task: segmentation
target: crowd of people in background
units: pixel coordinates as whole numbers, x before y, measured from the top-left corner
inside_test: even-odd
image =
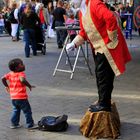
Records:
[[[65,38],[67,35],[67,31],[61,30],[55,30],[55,27],[60,26],[66,26],[66,23],[71,24],[77,20],[78,22],[78,13],[79,9],[77,8],[68,1],[60,0],[55,1],[49,0],[51,1],[31,0],[26,0],[21,4],[19,5],[18,3],[14,2],[8,7],[3,7],[3,8],[0,13],[0,34],[1,34],[5,31],[12,37],[12,41],[19,41],[20,39],[20,32],[23,28],[23,26],[21,22],[21,18],[26,9],[26,5],[30,3],[32,7],[32,11],[37,14],[38,18],[39,16],[40,23],[39,23],[42,29],[47,31],[47,37],[50,38],[55,36],[56,31],[56,35],[58,48],[62,48]],[[126,13],[132,13],[133,15],[133,6],[132,6],[128,3],[125,5],[121,3],[110,5],[106,2],[106,6],[113,12],[116,17],[121,29],[125,29],[126,27],[126,23],[127,17],[123,14]],[[75,32],[71,32],[71,34],[75,34]],[[76,35],[71,35],[73,36],[71,39]]]

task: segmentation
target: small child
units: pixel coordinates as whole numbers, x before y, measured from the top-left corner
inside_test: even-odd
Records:
[[[2,82],[4,85],[6,89],[6,90],[10,95],[12,102],[13,107],[13,111],[11,119],[11,127],[9,128],[14,129],[19,128],[22,126],[19,124],[20,118],[20,114],[21,110],[22,110],[25,116],[26,120],[27,128],[33,128],[34,126],[34,121],[32,117],[32,114],[31,107],[28,100],[28,96],[26,90],[26,85],[30,90],[31,91],[35,86],[30,85],[30,83],[26,80],[26,76],[24,72],[25,70],[25,65],[24,65],[22,60],[18,58],[15,58],[9,62],[9,68],[11,71],[3,76],[2,78]]]

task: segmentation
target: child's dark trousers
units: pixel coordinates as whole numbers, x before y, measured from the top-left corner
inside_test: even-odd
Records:
[[[19,125],[20,118],[20,114],[21,110],[22,110],[25,116],[27,127],[28,128],[33,127],[34,123],[34,121],[32,117],[32,114],[31,107],[28,100],[26,99],[16,99],[12,100],[13,109],[12,118],[11,116],[11,121],[12,125],[16,126]]]

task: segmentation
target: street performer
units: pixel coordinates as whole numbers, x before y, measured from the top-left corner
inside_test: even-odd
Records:
[[[72,3],[78,7],[76,8],[80,8],[79,18],[80,22],[80,31],[79,33],[71,43],[67,44],[66,49],[67,51],[71,51],[75,47],[81,46],[86,39],[90,44],[93,52],[94,62],[95,60],[95,71],[97,84],[98,92],[98,103],[95,104],[90,106],[91,111],[95,112],[102,111],[111,111],[111,96],[113,88],[114,77],[117,76],[121,75],[125,70],[125,64],[132,59],[131,58],[131,57],[127,47],[127,45],[121,30],[117,24],[117,22],[116,18],[112,12],[106,7],[105,3],[101,0],[72,0]]]

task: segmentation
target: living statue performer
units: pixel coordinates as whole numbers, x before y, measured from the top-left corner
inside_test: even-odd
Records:
[[[79,47],[77,46],[82,45],[85,40],[88,40],[91,46],[95,63],[95,71],[97,84],[98,92],[98,103],[94,104],[89,107],[92,112],[105,111],[111,111],[111,96],[113,88],[114,77],[117,76],[121,75],[125,70],[125,65],[129,60],[130,62],[131,58],[126,42],[122,33],[121,30],[117,24],[117,22],[116,18],[112,12],[106,7],[105,3],[101,0],[72,0],[72,3],[78,8],[80,8],[79,18],[80,22],[80,31],[79,33],[71,43],[67,44],[66,48],[67,52],[71,51],[74,47]]]

